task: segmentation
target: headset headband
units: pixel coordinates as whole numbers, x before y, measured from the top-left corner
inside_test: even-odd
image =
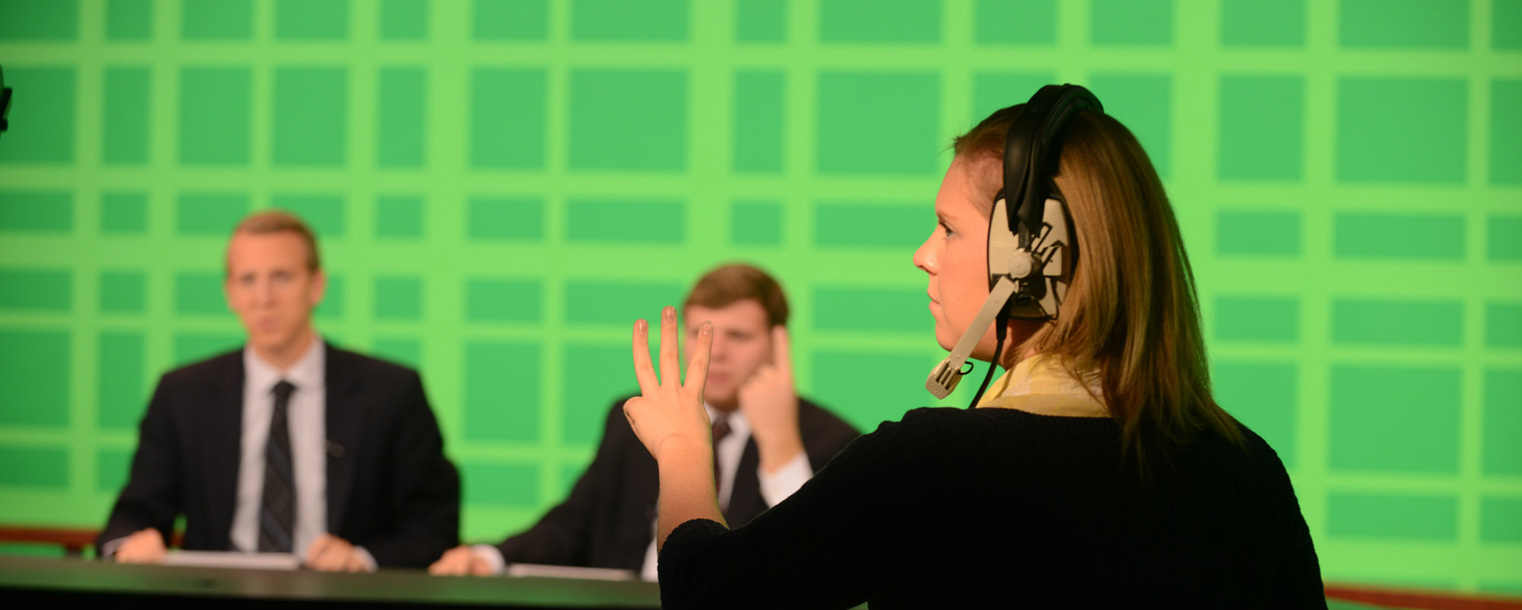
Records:
[[[1083,86],[1069,85],[1045,85],[1025,104],[1012,123],[1006,138],[1003,179],[1006,204],[1006,223],[1019,238],[1021,247],[1028,247],[1032,235],[1039,233],[1044,215],[1045,201],[1050,194],[1051,176],[1057,168],[1057,145],[1071,115],[1078,110],[1103,111],[1098,99]]]

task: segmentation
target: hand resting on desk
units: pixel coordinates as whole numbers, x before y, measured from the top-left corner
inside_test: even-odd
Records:
[[[167,551],[162,534],[155,528],[145,528],[134,533],[125,538],[117,548],[113,556],[114,561],[124,563],[162,563],[167,555]]]

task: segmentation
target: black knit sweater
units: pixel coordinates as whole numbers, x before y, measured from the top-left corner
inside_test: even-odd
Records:
[[[1154,468],[1145,486],[1122,460],[1120,427],[1111,418],[1051,417],[1006,408],[918,409],[854,442],[794,495],[744,527],[731,531],[712,521],[692,520],[674,530],[660,553],[659,572],[665,608],[848,608],[866,601],[874,608],[1147,606],[1233,608],[1325,608],[1317,557],[1286,472],[1274,451],[1257,435],[1244,428],[1245,448],[1211,434],[1197,439],[1173,458],[1171,467]]]

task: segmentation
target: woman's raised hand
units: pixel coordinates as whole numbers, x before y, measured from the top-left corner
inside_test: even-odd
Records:
[[[706,380],[713,334],[712,325],[704,321],[688,360],[684,384],[678,356],[678,335],[675,308],[667,306],[661,314],[660,371],[656,370],[651,361],[648,343],[648,323],[638,319],[633,330],[633,363],[641,394],[624,403],[624,412],[634,431],[651,455],[659,461],[670,444],[683,445],[690,453],[710,455],[706,461],[711,469],[711,426],[703,403],[703,388]]]

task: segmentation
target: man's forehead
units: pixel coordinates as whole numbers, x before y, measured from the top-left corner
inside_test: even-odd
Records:
[[[257,234],[240,232],[234,234],[227,248],[227,265],[230,273],[258,269],[305,268],[308,254],[305,242],[296,234],[283,231]]]
[[[711,321],[718,330],[765,330],[767,323],[766,311],[756,299],[742,299],[724,306],[715,308],[692,304],[683,313],[686,327],[693,328],[705,321]]]

